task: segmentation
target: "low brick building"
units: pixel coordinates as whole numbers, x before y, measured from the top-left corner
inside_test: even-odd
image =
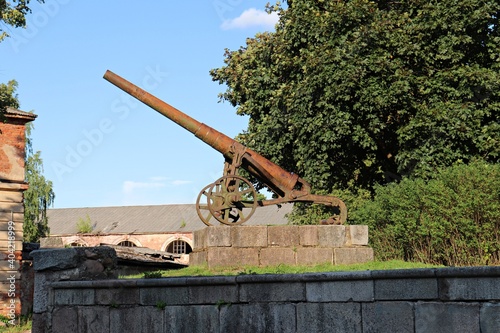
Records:
[[[188,254],[193,250],[193,232],[206,227],[196,214],[195,204],[173,204],[167,205],[133,206],[49,209],[47,213],[50,232],[50,236],[41,240],[41,248],[51,248],[74,246],[98,246],[103,244],[144,247],[160,251],[183,255],[181,262],[188,263]],[[275,206],[258,207],[252,217],[244,225],[283,225],[288,223],[287,215],[293,208],[293,204],[285,204],[279,208]],[[86,233],[79,233],[79,223],[87,223],[93,231]]]
[[[33,114],[8,107],[0,122],[0,259],[0,313],[10,318],[16,316],[21,313],[21,291],[20,286],[22,259],[24,209],[23,198],[23,192],[29,187],[25,180],[25,136],[26,124],[37,117]]]

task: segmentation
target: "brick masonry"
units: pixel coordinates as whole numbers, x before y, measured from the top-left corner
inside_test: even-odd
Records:
[[[190,265],[205,265],[209,267],[246,265],[263,266],[283,264],[292,265],[311,265],[327,263],[338,265],[367,262],[373,260],[373,251],[368,245],[368,227],[359,225],[314,225],[300,226],[286,225],[284,226],[215,226],[199,230],[194,232],[194,244],[193,251],[190,255]]]
[[[21,279],[23,270],[22,251],[24,213],[23,192],[29,187],[25,182],[24,162],[25,152],[25,131],[26,123],[35,119],[36,115],[9,108],[0,122],[0,314],[6,316],[10,319],[19,318],[19,314],[27,314],[22,310],[21,297],[23,283]]]

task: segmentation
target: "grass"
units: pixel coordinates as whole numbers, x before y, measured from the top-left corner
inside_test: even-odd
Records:
[[[396,260],[382,262],[376,261],[366,263],[347,265],[339,265],[325,264],[310,266],[296,266],[282,265],[261,267],[253,266],[237,266],[231,267],[209,268],[202,266],[192,266],[177,270],[156,271],[155,277],[171,277],[202,276],[229,275],[256,274],[295,274],[306,273],[329,272],[343,272],[354,271],[377,270],[408,269],[442,267],[442,266],[431,265],[420,263],[408,262]],[[121,276],[121,278],[144,278],[146,274],[136,274],[138,275]]]
[[[19,325],[11,326],[13,325],[0,326],[0,333],[23,333],[28,331],[31,332],[32,326],[32,322],[31,318],[26,318],[22,317]],[[5,322],[4,318],[0,318],[2,322]]]

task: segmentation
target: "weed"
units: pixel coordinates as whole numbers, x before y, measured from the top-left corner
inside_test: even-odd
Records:
[[[161,310],[164,310],[167,305],[166,302],[162,301],[158,301],[156,305],[157,308]]]
[[[222,300],[217,301],[215,305],[216,305],[217,309],[219,310],[222,308],[220,307],[227,306],[231,306],[231,303],[221,299]]]
[[[276,268],[275,273],[278,274],[284,274],[286,273],[286,269],[283,264],[279,264]]]
[[[88,214],[87,214],[85,219],[80,217],[76,225],[78,232],[79,233],[83,233],[83,234],[87,233],[91,233],[93,230],[93,228],[91,220]]]
[[[160,271],[154,271],[150,272],[144,272],[143,274],[143,278],[148,279],[157,278],[161,278],[162,276],[162,272]]]
[[[255,275],[258,273],[256,272],[251,268],[244,268],[242,271],[238,272],[238,275]]]

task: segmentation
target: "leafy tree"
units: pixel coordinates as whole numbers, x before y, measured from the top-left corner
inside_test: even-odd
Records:
[[[12,2],[0,1],[0,42],[10,35],[8,34],[4,25],[8,28],[11,27],[17,28],[18,27],[26,27],[26,15],[31,12],[29,5],[30,0],[15,0]],[[17,83],[15,80],[11,80],[6,84],[0,83],[0,120],[2,120],[3,114],[7,107],[19,108],[19,103],[15,94],[15,91],[17,87]],[[45,0],[38,0],[42,4]]]
[[[309,181],[314,189],[331,193],[336,190],[373,190],[374,185],[400,179],[404,176],[429,177],[440,167],[478,157],[496,163],[500,154],[500,38],[498,21],[500,10],[500,0],[426,1],[365,1],[288,0],[287,7],[278,3],[267,11],[277,11],[281,18],[275,32],[258,34],[246,40],[246,46],[234,51],[226,50],[225,65],[210,72],[213,80],[227,85],[227,90],[219,97],[237,107],[237,114],[250,116],[248,129],[239,135],[239,140],[290,171],[299,174]]]
[[[40,238],[48,235],[49,231],[47,213],[46,215],[47,208],[53,204],[55,197],[53,190],[52,182],[43,176],[43,163],[40,150],[34,153],[32,147],[32,143],[30,134],[33,127],[32,123],[28,123],[26,129],[26,142],[25,173],[26,181],[30,186],[24,193],[24,222],[23,229],[25,242],[38,242]]]
[[[17,87],[17,83],[15,80],[11,80],[6,84],[0,83],[0,120],[7,107],[19,108],[19,102],[15,93]]]
[[[48,234],[48,221],[46,213],[47,208],[53,203],[55,196],[52,187],[52,182],[46,179],[43,175],[43,164],[40,151],[33,152],[31,134],[33,126],[30,122],[26,126],[26,144],[25,167],[25,181],[29,184],[29,188],[24,193],[24,204],[25,208],[23,229],[24,233],[24,241],[29,242],[37,242],[39,238]],[[19,108],[19,101],[16,94],[17,82],[13,80],[5,84],[0,84],[0,111],[4,110],[8,107]]]
[[[15,0],[12,2],[0,1],[0,42],[4,39],[9,36],[8,32],[1,25],[2,23],[8,26],[15,27],[26,27],[26,15],[31,12],[29,5],[30,0]],[[45,0],[39,0],[37,1],[43,3]]]
[[[80,233],[91,233],[93,230],[93,226],[90,218],[88,214],[87,214],[85,218],[79,218],[77,224],[76,223],[77,232]]]

